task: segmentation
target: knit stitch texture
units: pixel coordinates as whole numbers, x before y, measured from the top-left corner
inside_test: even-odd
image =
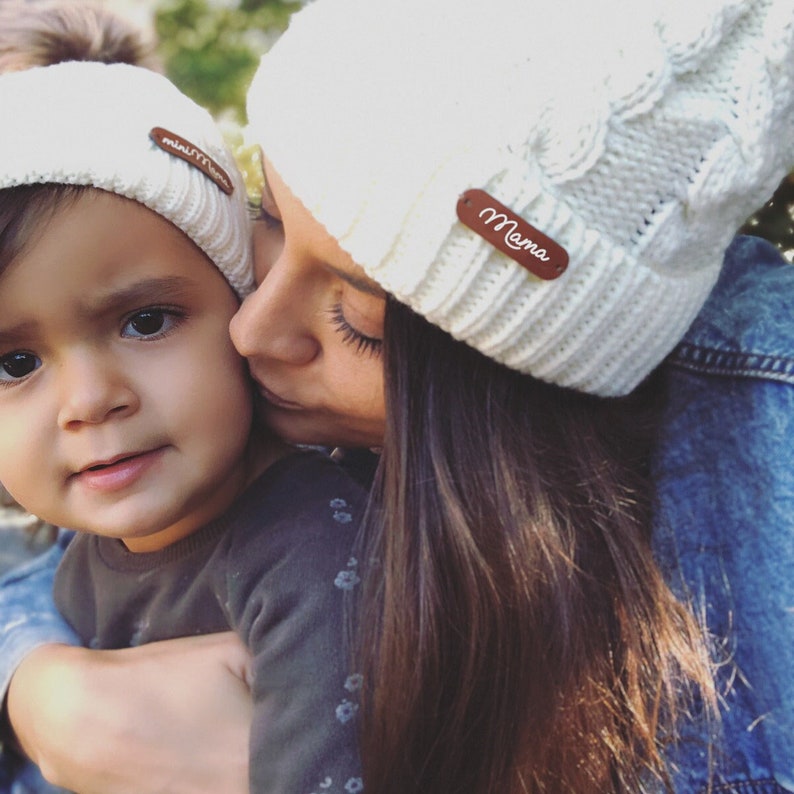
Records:
[[[141,67],[93,62],[69,62],[0,75],[0,107],[3,119],[0,125],[0,188],[41,183],[71,184],[94,187],[138,201],[173,223],[201,248],[222,273],[241,298],[253,288],[247,206],[242,179],[212,117],[161,75]],[[230,178],[234,191],[229,195],[193,164],[159,147],[149,135],[156,126],[180,136],[215,162]]]
[[[484,4],[445,0],[320,0],[294,15],[290,29],[263,59],[248,98],[252,135],[291,190],[373,280],[431,321],[499,362],[547,381],[598,395],[621,395],[635,387],[680,340],[715,283],[726,246],[740,224],[769,197],[794,162],[794,5],[788,0],[602,1],[585,13],[575,0],[497,0]],[[562,277],[541,282],[456,219],[457,196],[472,188],[481,188],[566,249],[571,261]]]

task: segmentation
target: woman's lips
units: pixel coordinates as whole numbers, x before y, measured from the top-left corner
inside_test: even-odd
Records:
[[[300,409],[302,407],[297,403],[287,400],[274,393],[259,383],[257,385],[260,394],[267,402],[274,406],[287,409],[296,410]]]
[[[132,485],[158,464],[165,451],[165,446],[148,451],[119,456],[107,463],[97,463],[89,466],[74,474],[72,478],[83,486],[92,490],[104,493],[109,493],[121,490]]]

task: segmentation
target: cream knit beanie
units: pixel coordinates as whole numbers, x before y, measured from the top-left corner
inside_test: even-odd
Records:
[[[147,69],[123,64],[108,65],[95,62],[70,62],[0,75],[0,188],[41,183],[68,184],[90,186],[136,200],[158,213],[187,234],[211,259],[241,298],[252,289],[249,224],[245,191],[236,166],[212,117],[161,75]]]
[[[263,59],[247,98],[251,133],[291,190],[375,281],[431,321],[499,362],[547,381],[599,395],[621,395],[633,389],[680,340],[715,283],[727,243],[743,220],[767,199],[794,161],[794,4],[789,0],[601,0],[584,8],[577,0],[317,0],[295,15],[289,29]]]

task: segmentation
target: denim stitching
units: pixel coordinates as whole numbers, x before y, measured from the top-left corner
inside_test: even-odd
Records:
[[[794,360],[778,356],[750,353],[729,352],[715,349],[704,348],[687,343],[682,343],[675,350],[674,357],[669,360],[670,365],[677,368],[707,374],[752,378],[758,378],[794,384]]]
[[[709,790],[713,794],[719,794],[720,791],[726,794],[788,794],[774,779],[760,779],[749,781],[739,781],[732,783],[719,784],[710,788],[701,789],[700,794],[708,794]]]

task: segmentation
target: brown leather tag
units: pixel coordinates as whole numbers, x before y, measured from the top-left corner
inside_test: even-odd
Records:
[[[469,189],[460,196],[457,205],[457,215],[460,221],[500,251],[517,262],[534,275],[545,280],[551,280],[560,276],[566,270],[569,260],[567,251],[554,241],[481,189]]]
[[[157,146],[192,165],[200,170],[206,175],[225,193],[229,195],[233,193],[234,187],[231,179],[228,174],[216,161],[195,145],[178,135],[160,127],[155,127],[150,132],[150,137]]]

